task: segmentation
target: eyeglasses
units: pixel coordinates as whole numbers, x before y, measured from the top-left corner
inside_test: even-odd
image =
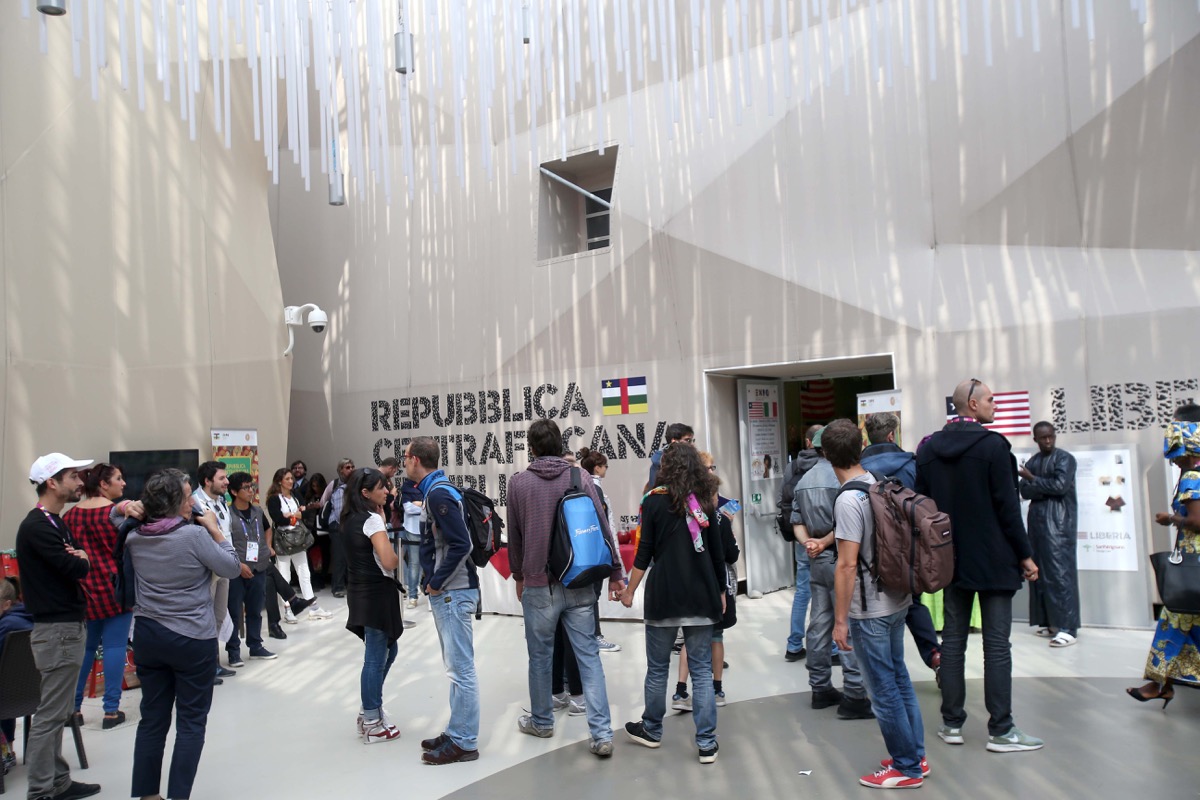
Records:
[[[717,466],[715,465],[711,465],[707,467],[707,470],[711,472],[716,472],[717,470]]]
[[[967,403],[969,403],[973,395],[976,386],[983,384],[979,379],[971,378],[971,384],[966,400]]]

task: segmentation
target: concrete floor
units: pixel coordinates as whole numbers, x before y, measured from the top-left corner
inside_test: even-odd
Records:
[[[650,751],[616,737],[615,757],[603,762],[588,754],[586,718],[559,715],[555,738],[544,740],[518,734],[515,721],[527,699],[525,647],[521,619],[486,616],[476,626],[476,654],[482,689],[481,759],[471,763],[438,767],[420,765],[419,739],[440,733],[448,715],[448,691],[431,616],[424,607],[416,610],[385,688],[385,706],[403,733],[399,741],[363,746],[354,729],[362,645],[345,627],[345,604],[322,592],[321,605],[335,612],[334,619],[285,626],[289,639],[267,643],[281,657],[270,662],[252,661],[215,691],[206,747],[193,795],[280,798],[366,797],[381,791],[421,797],[494,798],[544,796],[552,785],[557,796],[611,798],[635,789],[639,797],[838,797],[867,790],[856,783],[886,753],[874,721],[838,721],[832,709],[816,712],[809,708],[804,664],[783,661],[791,597],[785,590],[756,601],[739,598],[739,625],[727,633],[726,707],[719,714],[720,758],[715,766],[698,765],[688,715],[669,717],[663,749]],[[1075,647],[1053,651],[1024,624],[1014,629],[1014,710],[1018,726],[1048,742],[1041,752],[999,755],[987,753],[979,637],[969,641],[967,745],[951,748],[936,738],[939,696],[931,675],[910,647],[909,664],[924,710],[931,776],[921,791],[931,797],[1129,798],[1141,792],[1164,798],[1198,797],[1194,743],[1200,739],[1200,692],[1182,690],[1165,714],[1156,705],[1135,703],[1123,694],[1123,686],[1139,684],[1151,631],[1084,629]],[[121,702],[130,720],[118,729],[101,730],[99,698],[85,701],[85,741],[92,767],[74,778],[103,784],[102,797],[128,797],[139,693],[134,689]],[[643,633],[641,624],[605,622],[605,636],[623,645],[622,652],[603,655],[614,729],[641,716],[644,669]],[[7,775],[7,793],[21,798],[26,788],[23,766]],[[72,766],[77,764],[67,736],[64,752]]]

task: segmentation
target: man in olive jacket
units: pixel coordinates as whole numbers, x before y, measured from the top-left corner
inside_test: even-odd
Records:
[[[982,426],[995,420],[995,401],[991,389],[976,378],[959,383],[951,400],[958,415],[927,440],[917,452],[916,492],[929,496],[950,516],[955,546],[955,577],[944,591],[944,620],[941,671],[943,724],[937,734],[948,744],[964,744],[962,728],[966,720],[964,662],[971,609],[977,594],[981,605],[985,672],[985,703],[990,713],[988,751],[1009,752],[1040,749],[1045,743],[1018,730],[1012,719],[1011,646],[1012,600],[1023,579],[1036,580],[1038,572],[1022,518],[1017,490],[1017,468],[1008,440]]]

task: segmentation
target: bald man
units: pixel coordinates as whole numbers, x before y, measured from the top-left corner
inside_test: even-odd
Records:
[[[1036,580],[1038,571],[1021,515],[1016,462],[1007,439],[981,425],[995,420],[995,401],[990,387],[974,377],[957,385],[952,400],[957,416],[930,437],[917,452],[916,492],[932,497],[940,509],[950,515],[954,536],[956,576],[944,592],[944,619],[941,667],[942,719],[937,735],[948,744],[964,744],[963,726],[966,721],[964,663],[972,606],[977,595],[981,605],[985,672],[985,703],[989,713],[987,750],[994,752],[1015,752],[1041,749],[1043,741],[1023,733],[1015,726],[1012,713],[1011,647],[1012,601],[1023,580]]]

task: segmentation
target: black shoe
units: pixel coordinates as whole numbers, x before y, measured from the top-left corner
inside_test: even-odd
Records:
[[[218,666],[216,673],[217,678],[222,678],[235,676],[237,673],[233,670]]]
[[[289,605],[293,615],[298,617],[303,611],[316,602],[315,594],[313,598],[306,599],[296,596],[289,601]]]
[[[336,598],[344,598],[346,593],[342,590],[336,589],[332,591],[332,596]]]
[[[841,662],[840,653],[836,653],[831,656],[831,660],[830,662],[831,666],[840,666]]]
[[[126,714],[119,710],[112,715],[105,714],[102,723],[102,728],[107,730],[118,726],[126,721]]]
[[[436,750],[450,740],[443,733],[433,738],[422,740],[420,744],[422,750],[427,751]]]
[[[871,709],[871,704],[869,699],[865,697],[857,699],[848,698],[844,697],[839,705],[837,713],[838,718],[844,720],[867,719],[874,719],[875,715]]]
[[[642,721],[626,723],[625,730],[628,737],[633,741],[641,745],[653,749],[661,748],[661,741],[653,739],[646,733]]]
[[[74,800],[81,798],[89,797],[98,794],[101,790],[100,784],[91,784],[72,781],[68,788],[58,794],[53,796],[53,800]]]
[[[269,626],[269,637],[276,639],[287,639],[287,634],[282,629],[281,625],[277,624]]]
[[[479,750],[465,750],[459,747],[451,741],[447,740],[437,750],[423,752],[421,759],[424,764],[433,765],[443,765],[452,763],[473,761],[479,758]]]
[[[790,662],[794,662],[799,661],[805,658],[807,654],[807,651],[805,647],[801,647],[799,651],[787,651],[785,654],[785,661]]]
[[[223,679],[219,677],[215,677],[212,685],[216,686],[223,685]]]
[[[837,705],[843,701],[843,694],[838,690],[830,688],[826,690],[814,691],[811,700],[811,707],[814,709],[822,709]]]

